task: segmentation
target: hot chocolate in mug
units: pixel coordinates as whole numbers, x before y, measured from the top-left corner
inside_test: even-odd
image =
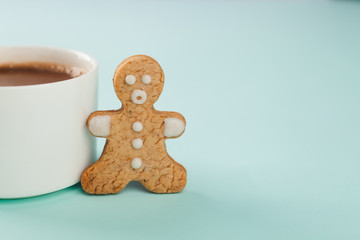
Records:
[[[20,47],[0,47],[0,68],[8,65],[9,69],[2,70],[4,80],[8,74],[8,82],[0,80],[0,198],[18,198],[34,196],[48,193],[68,187],[79,182],[81,173],[94,159],[94,140],[88,132],[86,126],[87,116],[96,109],[97,95],[97,72],[98,66],[96,60],[88,55],[77,51],[59,48],[45,47],[22,46]],[[69,75],[71,79],[55,79],[49,69],[61,74]],[[50,76],[41,76],[37,77],[32,68],[37,68],[44,72],[50,72]]]

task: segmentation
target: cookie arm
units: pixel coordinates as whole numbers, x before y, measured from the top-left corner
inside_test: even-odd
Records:
[[[98,112],[94,112],[88,117],[87,124],[88,129],[91,134],[96,137],[106,137],[110,134],[111,118],[110,110],[109,112],[105,111],[96,111]]]
[[[185,130],[186,123],[185,119],[181,114],[174,112],[169,112],[164,120],[164,136],[167,138],[175,138],[181,136]]]

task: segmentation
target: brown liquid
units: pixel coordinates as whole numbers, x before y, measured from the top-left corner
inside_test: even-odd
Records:
[[[74,78],[80,76],[85,72],[81,69],[65,65],[50,63],[45,63],[33,62],[31,63],[14,63],[0,64],[0,86],[14,86],[35,85],[40,84],[57,82]]]

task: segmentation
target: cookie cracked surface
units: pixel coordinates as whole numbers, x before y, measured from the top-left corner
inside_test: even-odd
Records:
[[[113,80],[115,92],[122,103],[122,109],[111,111],[98,111],[91,114],[87,122],[88,129],[93,136],[106,137],[106,143],[102,154],[98,161],[86,168],[82,174],[81,179],[82,188],[89,194],[105,194],[116,193],[124,189],[130,181],[138,181],[151,192],[160,193],[172,193],[182,191],[186,184],[186,170],[182,165],[174,161],[167,153],[165,143],[166,138],[176,138],[183,134],[186,122],[181,114],[174,112],[156,111],[153,105],[159,97],[162,91],[164,83],[164,74],[159,64],[153,58],[143,55],[137,55],[125,59],[116,69]]]

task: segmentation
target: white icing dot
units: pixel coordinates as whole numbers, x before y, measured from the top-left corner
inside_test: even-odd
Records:
[[[131,167],[134,169],[136,169],[140,168],[142,164],[142,160],[139,158],[136,158],[132,159],[131,163]]]
[[[151,76],[146,74],[147,75],[143,75],[142,78],[142,82],[145,84],[150,84],[151,82]]]
[[[135,149],[140,149],[143,145],[143,140],[139,138],[135,138],[137,139],[133,139],[132,142],[132,147]]]
[[[134,122],[132,126],[133,131],[138,132],[142,131],[143,127],[142,123],[137,121],[138,122]]]
[[[136,77],[133,75],[127,75],[125,79],[125,80],[128,85],[133,85],[135,82],[136,81]]]
[[[185,127],[185,125],[183,121],[179,119],[175,118],[167,118],[163,121],[165,122],[164,135],[166,137],[174,137],[179,135],[184,131]]]
[[[146,101],[147,97],[147,95],[145,91],[141,90],[134,90],[131,96],[133,103],[138,104],[142,104]]]
[[[99,116],[95,116],[89,120],[89,131],[95,136],[101,137],[105,137],[109,135],[110,131],[110,116],[106,115],[97,115]]]

